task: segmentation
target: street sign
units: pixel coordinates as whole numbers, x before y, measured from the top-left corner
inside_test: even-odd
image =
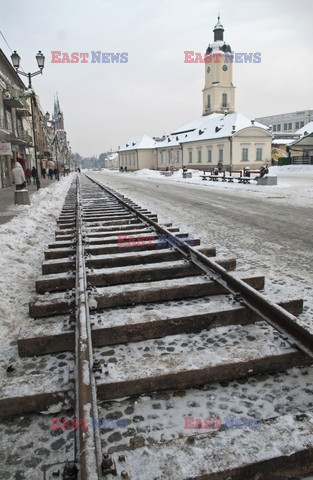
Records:
[[[11,144],[12,143],[0,143],[0,155],[12,155]]]

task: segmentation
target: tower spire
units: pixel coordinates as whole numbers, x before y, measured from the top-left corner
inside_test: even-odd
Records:
[[[213,33],[214,31],[214,41],[223,41],[223,37],[224,29],[223,25],[220,22],[220,13],[218,13],[218,21],[214,28]]]

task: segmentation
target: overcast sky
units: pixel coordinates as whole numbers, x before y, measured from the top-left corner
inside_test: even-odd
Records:
[[[25,71],[36,71],[35,55],[39,49],[46,55],[46,64],[42,76],[33,78],[33,86],[40,97],[43,111],[52,111],[54,92],[58,93],[72,150],[84,156],[97,155],[106,150],[125,144],[132,136],[142,133],[155,136],[170,132],[202,114],[202,91],[204,84],[204,64],[184,63],[184,51],[204,52],[213,39],[213,30],[219,11],[224,29],[224,39],[235,52],[261,52],[262,63],[234,65],[233,82],[236,87],[236,110],[251,118],[313,108],[313,81],[312,40],[313,0],[307,0],[78,0],[55,0],[51,1],[33,0],[1,0],[0,28],[12,49],[18,51]],[[68,63],[52,63],[52,50],[66,53],[99,51],[104,52],[128,52],[128,63],[89,63]],[[0,47],[8,57],[11,53],[1,36]]]

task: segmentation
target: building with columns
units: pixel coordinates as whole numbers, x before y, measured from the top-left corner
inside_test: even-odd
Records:
[[[128,163],[128,170],[135,170],[141,168],[148,168],[152,161],[151,151],[154,150],[154,157],[153,169],[179,168],[183,165],[193,169],[208,170],[215,168],[222,170],[241,170],[245,167],[258,170],[262,165],[271,163],[271,150],[272,134],[269,127],[249,119],[235,110],[235,88],[233,84],[233,58],[230,45],[224,41],[224,29],[218,16],[218,21],[214,28],[214,42],[207,47],[204,65],[204,79],[202,116],[172,131],[172,133],[155,142],[142,156],[141,165],[134,161]],[[137,145],[130,142],[119,151],[120,166],[127,150],[128,156],[134,155]]]

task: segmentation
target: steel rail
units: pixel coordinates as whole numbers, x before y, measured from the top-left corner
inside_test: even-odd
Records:
[[[130,205],[117,194],[110,189],[94,179],[85,174],[87,178],[109,193],[115,198],[127,209],[133,213],[156,232],[166,236],[168,244],[177,250],[187,259],[199,267],[207,275],[214,281],[229,291],[241,304],[246,306],[273,327],[284,335],[284,339],[289,342],[292,346],[296,346],[301,350],[313,358],[313,335],[303,327],[297,323],[297,318],[275,303],[266,298],[265,296],[251,287],[241,280],[235,277],[210,258],[205,256],[193,247],[187,244],[177,245],[177,238],[168,230],[152,220]]]
[[[76,367],[75,377],[76,409],[77,419],[79,423],[76,432],[76,456],[79,466],[79,476],[80,480],[97,480],[100,478],[101,460],[100,439],[98,430],[93,422],[98,418],[97,409],[97,402],[95,378],[93,374],[93,358],[91,332],[89,313],[87,284],[82,229],[80,182],[79,176],[77,176],[77,200],[76,223],[77,235],[76,258],[76,318],[75,341]]]

